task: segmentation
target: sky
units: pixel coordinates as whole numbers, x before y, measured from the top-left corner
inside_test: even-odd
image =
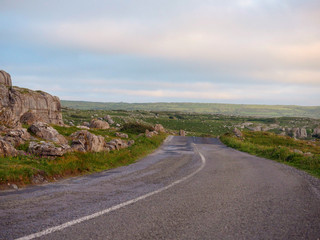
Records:
[[[77,100],[107,102],[191,102],[253,104],[272,104],[320,106],[320,0],[148,0],[0,0],[0,68],[10,73],[14,85],[35,90],[44,90],[64,100]]]

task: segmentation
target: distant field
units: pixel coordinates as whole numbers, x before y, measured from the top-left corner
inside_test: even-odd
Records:
[[[283,105],[254,105],[232,104],[203,103],[122,103],[124,102],[116,103],[108,102],[104,103],[100,102],[72,101],[61,100],[61,102],[63,107],[67,107],[75,109],[88,110],[126,110],[130,111],[134,110],[157,111],[168,111],[181,112],[202,113],[219,114],[239,116],[275,117],[297,117],[320,118],[320,106],[315,106],[309,107],[305,106]]]

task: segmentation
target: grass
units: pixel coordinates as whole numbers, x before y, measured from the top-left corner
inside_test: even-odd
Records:
[[[143,136],[137,137],[135,139],[135,144],[128,148],[117,151],[93,153],[70,153],[56,159],[42,158],[28,154],[16,157],[2,157],[0,161],[0,186],[4,187],[8,182],[17,184],[18,185],[24,185],[32,183],[32,180],[34,176],[40,175],[48,181],[51,181],[55,179],[71,176],[87,174],[101,171],[113,168],[130,164],[152,152],[161,145],[166,136],[167,135],[162,134],[152,137],[154,138],[147,138]]]
[[[220,138],[222,142],[228,146],[239,150],[245,152],[262,157],[278,161],[305,171],[315,176],[320,178],[320,145],[319,141],[314,142],[301,140],[296,140],[289,137],[279,136],[275,134],[267,132],[249,132],[243,131],[244,137],[240,139],[230,134],[225,135]],[[300,154],[297,150],[304,152]]]

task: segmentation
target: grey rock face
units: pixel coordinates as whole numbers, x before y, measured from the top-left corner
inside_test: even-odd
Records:
[[[4,84],[5,86],[12,87],[12,83],[10,74],[4,71],[5,70],[0,70],[0,84]]]
[[[25,113],[20,117],[20,122],[24,124],[31,125],[36,122],[44,122],[44,121],[41,117],[41,116],[37,114],[38,113],[31,111],[29,111]]]
[[[22,117],[22,120],[31,118],[28,116],[22,116],[31,111],[38,117],[45,122],[59,125],[63,124],[60,101],[58,97],[55,97],[47,93],[40,91],[33,91],[28,89],[16,87],[11,87],[12,85],[10,75],[4,72],[5,71],[0,71],[0,124],[5,125],[13,127],[19,126],[21,117]]]
[[[104,129],[108,129],[110,128],[109,124],[105,121],[100,120],[96,119],[92,119],[94,120],[91,120],[90,124],[90,128]]]
[[[29,130],[37,136],[43,139],[55,142],[56,143],[61,145],[65,144],[69,143],[68,142],[65,137],[61,135],[53,128],[46,123],[41,122],[37,122],[30,126]]]
[[[13,146],[12,144],[8,142],[1,138],[0,141],[0,156],[17,156],[19,153]]]
[[[23,128],[20,128],[16,129],[12,129],[7,132],[4,138],[5,141],[9,142],[14,146],[16,147],[20,145],[25,143],[26,141],[31,139],[31,136],[27,130],[28,129]]]
[[[104,138],[101,136],[95,136],[97,135],[91,133],[86,130],[82,130],[74,133],[71,136],[73,140],[71,146],[72,149],[76,151],[85,152],[96,152],[105,151],[106,149],[106,144]]]
[[[42,156],[50,156],[55,157],[64,155],[66,153],[71,150],[69,145],[63,145],[59,147],[56,147],[53,143],[49,142],[45,142],[44,141],[40,142],[30,142],[30,143],[28,151],[32,154]]]
[[[290,131],[292,132],[292,137],[295,138],[307,138],[307,132],[305,128],[294,128]]]

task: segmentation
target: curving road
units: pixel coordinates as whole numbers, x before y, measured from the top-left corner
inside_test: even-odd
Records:
[[[316,239],[320,239],[320,180],[290,167],[266,159],[260,158],[225,147],[218,139],[186,137],[169,137],[160,149],[135,164],[88,176],[70,179],[47,185],[32,187],[16,191],[5,191],[0,193],[0,239],[31,239],[39,237],[39,239]]]

